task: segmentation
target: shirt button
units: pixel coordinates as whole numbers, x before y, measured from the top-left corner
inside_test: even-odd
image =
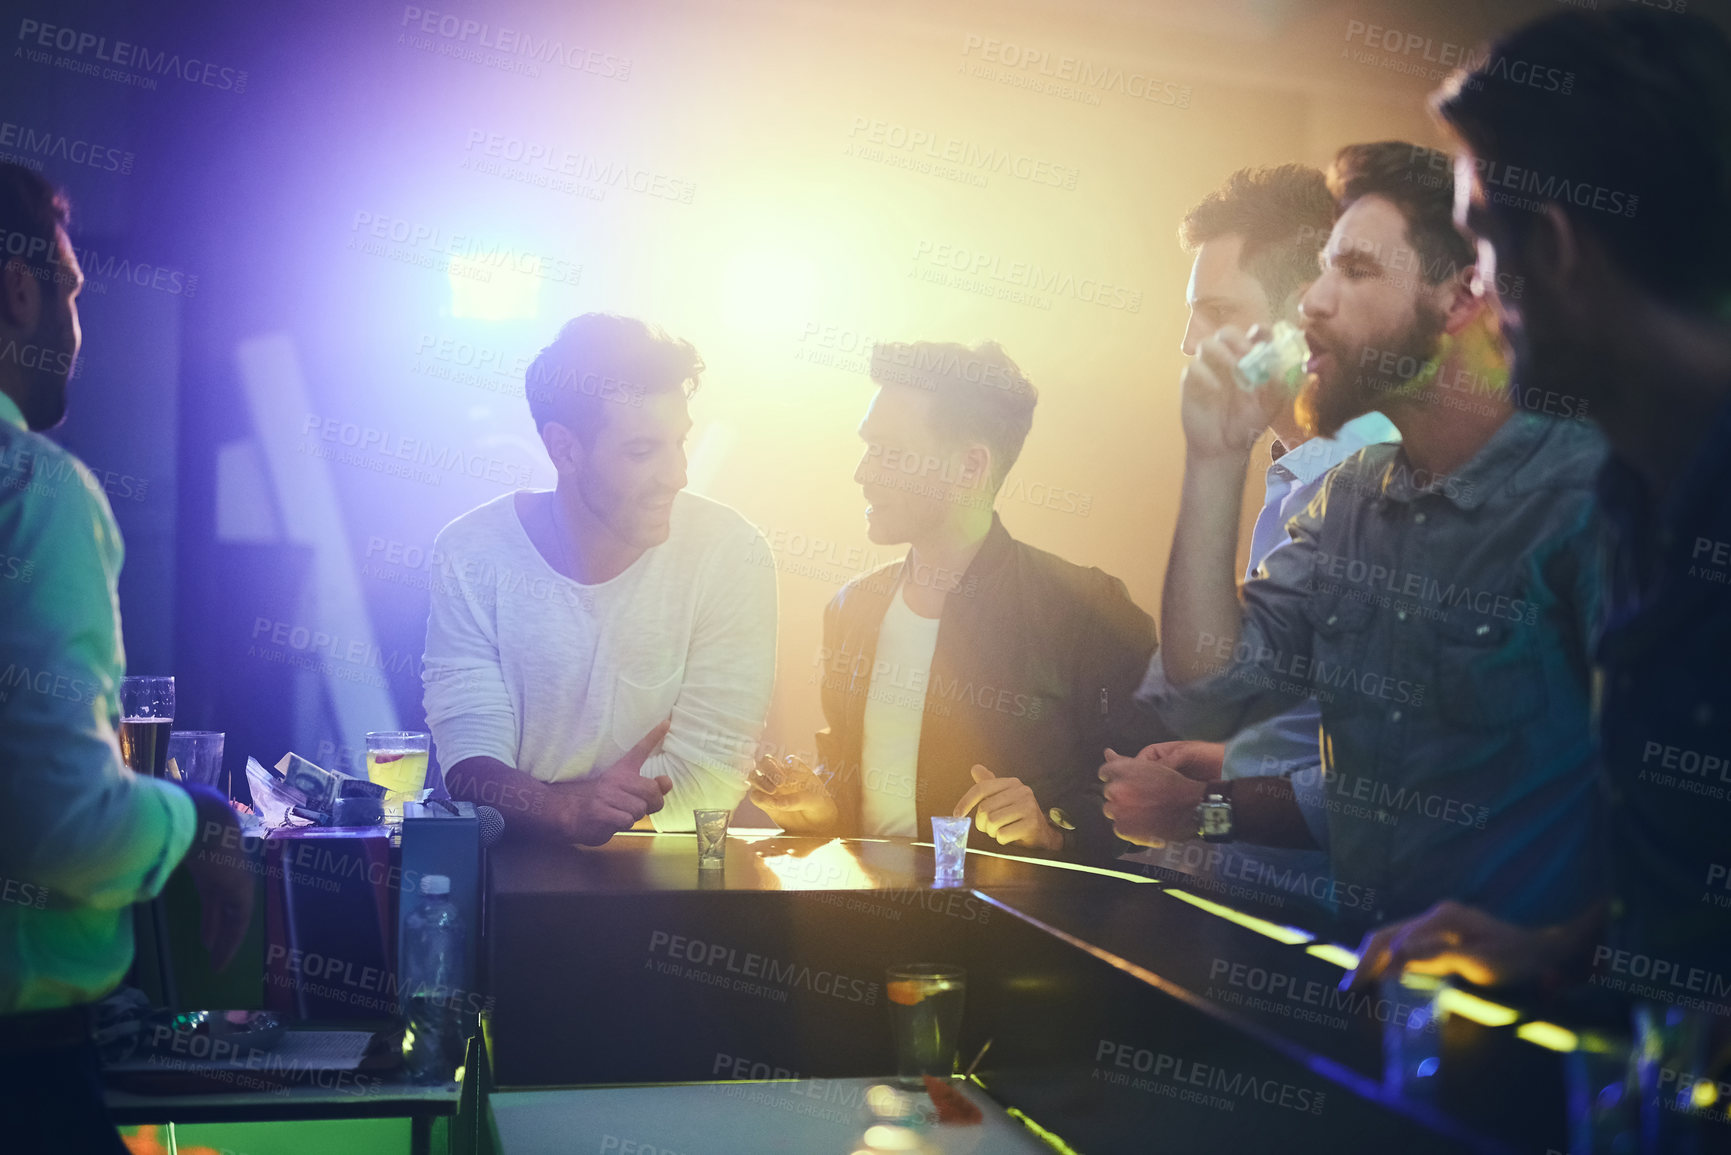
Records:
[[[1336,624],[1338,621],[1338,615],[1332,615],[1327,619],[1327,624],[1332,625]]]
[[[1397,612],[1397,620],[1404,622],[1407,618],[1407,611],[1401,610]]]
[[[1490,634],[1490,628],[1488,624],[1480,624],[1475,631],[1478,636],[1484,636]]]
[[[1710,703],[1702,702],[1694,709],[1694,720],[1699,725],[1705,725],[1709,724],[1712,718],[1713,712]]]
[[[1426,521],[1426,514],[1419,512],[1414,514],[1414,520],[1415,524],[1424,524]]]
[[[1402,712],[1397,709],[1392,712],[1389,719],[1393,722],[1397,722],[1401,720],[1402,716]]]

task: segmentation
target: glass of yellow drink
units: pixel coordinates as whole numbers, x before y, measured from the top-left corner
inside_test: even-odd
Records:
[[[385,822],[401,822],[403,801],[418,797],[425,786],[431,737],[425,732],[386,731],[366,733],[367,761],[367,776],[372,783],[385,786],[389,792],[384,800]]]

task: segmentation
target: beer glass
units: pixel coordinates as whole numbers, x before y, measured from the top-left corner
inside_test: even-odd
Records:
[[[125,764],[136,773],[156,777],[165,777],[168,757],[168,739],[175,711],[175,684],[173,676],[127,676],[122,678],[120,688],[121,721],[119,735],[120,753]]]

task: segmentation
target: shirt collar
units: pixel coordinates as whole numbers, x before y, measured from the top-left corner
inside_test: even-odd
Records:
[[[1467,462],[1450,474],[1438,475],[1414,468],[1404,451],[1393,456],[1383,476],[1382,492],[1384,499],[1407,502],[1430,493],[1440,494],[1461,509],[1470,510],[1480,507],[1493,492],[1506,484],[1551,430],[1552,420],[1518,410],[1510,416]]]
[[[4,393],[0,393],[0,420],[11,424],[24,431],[28,431],[28,425],[21,410],[12,398]]]
[[[1367,445],[1399,440],[1399,432],[1381,413],[1372,411],[1348,422],[1332,437],[1314,437],[1285,452],[1268,466],[1268,480],[1272,484],[1277,478],[1288,483],[1310,484]]]

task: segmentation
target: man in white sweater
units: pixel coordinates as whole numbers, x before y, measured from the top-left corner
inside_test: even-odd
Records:
[[[553,492],[519,491],[494,500],[452,521],[435,540],[443,578],[433,586],[423,675],[427,718],[451,794],[500,808],[512,828],[596,846],[650,815],[657,830],[691,830],[695,808],[733,808],[740,802],[773,687],[777,589],[760,533],[733,509],[684,491],[689,397],[704,366],[693,347],[631,318],[587,313],[569,322],[528,369],[527,401],[559,478]]]

